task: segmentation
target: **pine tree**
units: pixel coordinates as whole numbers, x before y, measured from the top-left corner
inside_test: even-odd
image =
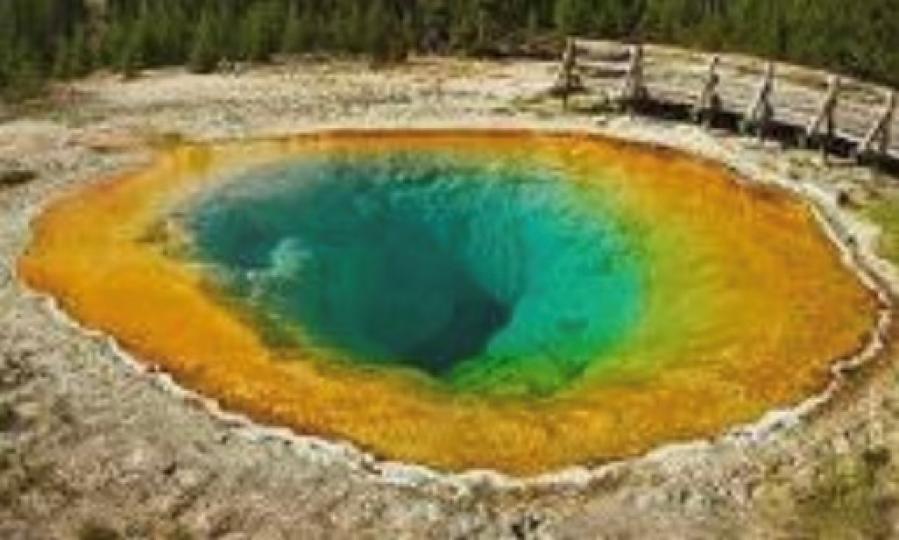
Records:
[[[776,57],[899,84],[899,17],[895,16],[897,0],[863,0],[847,10],[845,0],[229,0],[106,0],[102,21],[87,0],[0,0],[0,88],[29,87],[51,74],[61,79],[84,74],[100,64],[130,72],[143,66],[186,64],[194,71],[212,71],[220,57],[268,60],[275,51],[369,52],[378,63],[402,60],[410,46],[426,52],[485,53],[507,43],[520,44],[553,24],[558,33],[619,39],[639,34],[649,40],[731,50]]]
[[[115,67],[120,74],[126,79],[130,79],[135,77],[144,65],[143,41],[138,33],[133,33],[124,42],[124,46],[122,47],[116,60]]]
[[[216,16],[208,10],[204,10],[196,33],[194,39],[188,66],[190,70],[195,73],[209,73],[214,71],[219,60],[217,32],[217,23]]]
[[[590,6],[587,0],[556,0],[554,15],[557,29],[562,33],[566,35],[578,35],[589,34],[591,29],[590,18],[591,20],[591,11]]]
[[[312,51],[316,49],[318,45],[321,33],[320,28],[317,22],[317,18],[315,13],[311,7],[306,7],[303,12],[300,18],[300,29],[299,33],[301,37],[303,51]]]
[[[69,61],[70,57],[69,48],[69,41],[64,37],[59,37],[57,41],[54,57],[53,66],[51,72],[51,76],[55,79],[63,80],[69,78],[71,74],[69,67]]]
[[[252,6],[244,20],[242,26],[239,36],[240,42],[240,57],[247,60],[256,61],[267,61],[271,52],[268,46],[269,39],[266,16],[264,5],[256,3]]]
[[[366,19],[367,41],[367,51],[371,56],[374,63],[379,64],[384,63],[390,60],[388,26],[387,15],[384,8],[383,2],[379,0],[374,0],[369,3],[369,7]]]
[[[149,8],[142,11],[141,20],[145,46],[149,47],[151,54],[145,59],[149,65],[168,65],[186,62],[190,50],[189,43],[188,20],[185,13],[182,1],[162,0],[157,0],[149,4]]]
[[[103,65],[110,66],[116,66],[119,62],[122,49],[125,47],[129,33],[124,20],[117,18],[112,18],[102,36],[99,51],[99,60]]]
[[[530,41],[538,37],[540,30],[540,14],[536,4],[532,4],[529,11],[528,16],[527,36]]]
[[[283,8],[277,0],[259,0],[251,5],[240,23],[239,44],[238,56],[248,60],[260,62],[269,61],[272,54],[277,50],[279,43],[277,39],[283,32]]]
[[[287,53],[299,53],[305,51],[306,45],[306,37],[304,34],[303,21],[297,11],[296,5],[291,3],[289,10],[281,43],[281,51]]]
[[[477,0],[460,0],[453,14],[453,22],[451,32],[451,46],[456,49],[468,53],[474,52],[477,46],[478,28],[478,20]]]
[[[356,1],[351,3],[343,25],[345,34],[342,38],[343,48],[349,52],[358,54],[365,51],[366,45],[366,27],[365,12]]]
[[[74,33],[69,48],[68,71],[71,76],[80,77],[90,73],[93,67],[93,57],[88,41],[86,32],[84,27],[79,24]]]
[[[3,95],[13,101],[22,100],[39,93],[45,82],[45,75],[42,69],[40,60],[32,53],[21,46],[11,52],[9,63],[9,82],[3,90]]]
[[[404,61],[407,55],[407,45],[403,25],[396,10],[390,8],[390,3],[385,0],[377,0],[370,2],[366,18],[367,40],[367,51],[370,55],[374,64],[379,65]]]

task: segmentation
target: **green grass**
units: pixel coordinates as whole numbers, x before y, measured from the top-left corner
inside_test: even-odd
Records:
[[[832,456],[825,458],[811,491],[800,497],[796,512],[796,537],[828,539],[870,539],[889,538],[891,534],[890,514],[896,504],[895,495],[882,480],[889,477],[893,471],[889,466],[888,452],[885,460],[878,450],[866,452],[861,458]]]
[[[78,533],[78,540],[117,540],[121,538],[121,535],[114,529],[96,521],[91,520],[83,524]]]
[[[899,197],[894,196],[883,200],[876,203],[866,211],[868,217],[881,227],[882,233],[878,249],[881,255],[887,258],[893,262],[899,264]]]

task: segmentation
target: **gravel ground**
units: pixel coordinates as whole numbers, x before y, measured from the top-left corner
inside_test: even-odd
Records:
[[[26,114],[0,121],[0,168],[32,170],[34,181],[0,188],[0,538],[819,538],[894,537],[899,522],[899,374],[893,322],[884,325],[885,349],[863,369],[848,371],[826,401],[808,414],[781,412],[715,440],[668,447],[636,460],[524,481],[483,473],[447,476],[411,467],[378,463],[350,447],[309,438],[291,438],[213,413],[201,398],[173,388],[162,375],[145,372],[119,354],[110,339],[78,329],[57,312],[50,301],[25,291],[14,278],[15,259],[28,242],[29,220],[60,192],[148,161],[154,146],[174,141],[268,136],[326,127],[461,126],[586,129],[676,146],[728,163],[753,180],[783,184],[810,197],[852,255],[891,297],[899,288],[897,268],[874,255],[879,229],[862,218],[866,205],[895,195],[899,181],[843,162],[823,168],[816,155],[695,128],[646,119],[562,113],[558,103],[539,97],[554,78],[555,65],[536,62],[493,63],[421,58],[405,67],[376,72],[353,62],[322,64],[300,63],[251,70],[241,75],[194,76],[179,70],[154,71],[127,83],[102,74],[55,90],[51,99],[29,107]],[[681,67],[674,58],[667,70]]]

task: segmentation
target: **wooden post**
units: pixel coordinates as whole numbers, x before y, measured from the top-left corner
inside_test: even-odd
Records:
[[[805,134],[805,145],[807,146],[820,136],[822,136],[820,141],[823,158],[826,162],[827,152],[834,134],[835,126],[834,114],[837,107],[841,90],[841,80],[839,76],[835,75],[831,75],[828,80],[828,90],[825,96],[822,100],[816,115],[806,127]]]
[[[695,122],[701,122],[706,126],[711,125],[720,110],[721,104],[721,100],[717,90],[720,79],[717,71],[720,63],[720,59],[718,55],[714,55],[711,60],[706,78],[697,100],[693,108],[692,115]]]
[[[831,75],[828,80],[828,90],[820,104],[818,112],[812,120],[806,127],[804,138],[804,145],[807,146],[813,143],[815,139],[819,139],[823,164],[827,164],[827,153],[834,135],[835,125],[834,113],[838,104],[841,87],[841,79],[836,75]],[[824,129],[822,134],[822,124]]]
[[[769,124],[773,120],[774,114],[774,110],[771,100],[773,94],[774,86],[775,67],[773,62],[768,62],[766,66],[765,75],[758,89],[755,97],[747,110],[744,120],[744,131],[753,127],[757,130],[757,134],[760,141],[763,140]]]
[[[629,63],[622,91],[621,102],[628,110],[632,115],[638,105],[648,98],[648,93],[644,79],[644,53],[642,44],[636,44],[631,47]]]
[[[881,157],[885,157],[888,153],[891,142],[892,134],[892,126],[893,120],[897,106],[896,91],[891,89],[888,94],[885,107],[881,115],[869,131],[859,146],[857,153],[858,157],[862,158],[873,152],[878,153]]]
[[[561,95],[564,109],[568,110],[568,101],[570,94],[578,84],[576,71],[577,67],[577,47],[575,38],[567,38],[566,45],[562,59],[562,65],[556,83],[556,89]]]

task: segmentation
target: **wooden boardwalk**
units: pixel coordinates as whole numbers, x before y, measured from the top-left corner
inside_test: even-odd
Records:
[[[650,108],[678,116],[689,115],[707,84],[713,56],[720,58],[714,68],[718,78],[715,90],[720,99],[720,114],[731,119],[744,119],[764,79],[767,62],[761,59],[733,54],[708,54],[665,46],[645,45],[642,49],[642,65],[639,70],[648,98]],[[829,91],[833,92],[834,78],[828,72],[785,64],[775,64],[770,104],[773,109],[773,128],[802,135],[821,113]],[[884,114],[891,89],[840,76],[832,115],[834,142],[850,152],[855,151]],[[587,93],[601,95],[614,100],[619,98],[621,90],[631,85],[628,76],[633,70],[634,47],[616,42],[578,40],[573,41],[576,59],[573,64],[580,84]],[[899,161],[899,112],[894,112],[891,124],[892,129],[886,157]]]

